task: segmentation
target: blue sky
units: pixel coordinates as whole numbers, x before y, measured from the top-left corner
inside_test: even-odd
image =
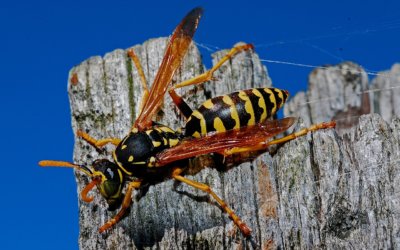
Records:
[[[72,160],[73,137],[70,122],[67,92],[67,76],[70,68],[93,55],[102,55],[117,48],[126,48],[151,38],[169,35],[184,15],[194,6],[204,6],[205,13],[195,37],[196,41],[211,47],[228,48],[239,41],[251,42],[256,45],[256,49],[262,59],[314,65],[335,64],[345,60],[355,61],[371,71],[387,70],[394,63],[400,61],[400,1],[340,1],[240,1],[147,1],[72,1],[24,1],[5,2],[0,5],[1,90],[0,96],[2,119],[0,125],[3,141],[0,145],[2,157],[2,221],[0,229],[3,249],[76,249],[79,230],[76,187],[72,169],[41,169],[36,165],[39,160],[46,158]],[[301,89],[305,89],[310,68],[272,63],[266,63],[275,87],[288,89],[292,94]],[[204,59],[210,61],[210,52],[202,48]]]

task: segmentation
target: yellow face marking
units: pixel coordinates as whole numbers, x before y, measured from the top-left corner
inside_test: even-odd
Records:
[[[122,150],[127,148],[127,145],[122,145],[121,150],[122,148]]]
[[[235,120],[235,125],[233,129],[239,129],[240,127],[240,122],[238,113],[233,101],[232,100],[228,95],[224,95],[222,99],[224,103],[230,105],[230,111],[232,119]]]
[[[225,132],[226,130],[226,129],[222,121],[219,117],[217,117],[214,119],[214,123],[213,125],[216,131],[221,132]]]
[[[207,99],[209,100],[206,100],[203,104],[204,107],[208,109],[212,109],[214,105],[211,100],[212,99]]]
[[[117,169],[119,176],[119,177],[121,181],[121,184],[123,180],[123,176],[121,171],[119,170],[121,169]]]
[[[179,142],[179,140],[177,139],[169,139],[169,145],[172,146],[176,146]]]
[[[157,141],[152,141],[153,146],[155,147],[159,147],[161,144],[161,142]]]
[[[122,169],[126,174],[130,176],[131,174],[132,176],[132,173],[126,170],[118,160],[116,156],[115,151],[112,152],[114,153],[112,153],[114,161],[116,162],[120,169]]]
[[[239,94],[239,98],[240,98],[245,101],[245,110],[250,116],[250,118],[247,125],[254,125],[255,123],[255,119],[254,110],[251,103],[249,96],[243,91],[240,91]]]
[[[270,101],[274,106],[271,110],[270,116],[272,117],[276,112],[277,108],[276,101],[274,94],[269,88],[264,88],[264,91],[269,94],[270,98]]]
[[[255,96],[259,97],[258,106],[262,108],[263,110],[263,112],[260,117],[260,121],[258,122],[263,122],[266,118],[267,117],[267,113],[266,108],[265,101],[262,95],[257,89],[253,89],[252,91],[254,95],[257,95]]]
[[[152,130],[149,130],[145,131],[146,134],[149,135],[151,134]]]
[[[202,114],[199,111],[195,110],[194,112],[193,110],[192,116],[193,116],[199,119],[200,121],[201,134],[204,135],[207,133],[206,127],[206,123],[204,118]]]
[[[135,158],[131,155],[130,157],[129,155],[128,162],[132,162],[134,159]]]

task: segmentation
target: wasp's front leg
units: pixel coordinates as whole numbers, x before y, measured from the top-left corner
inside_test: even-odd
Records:
[[[114,217],[99,228],[99,232],[101,233],[107,230],[113,226],[121,220],[130,206],[132,202],[132,198],[131,197],[133,188],[134,189],[138,189],[141,185],[141,181],[133,181],[128,184],[128,187],[122,203],[120,211]]]
[[[117,138],[108,138],[97,140],[86,133],[80,130],[78,130],[76,135],[84,140],[94,147],[99,150],[107,144],[110,143],[116,146],[120,143],[121,139]]]

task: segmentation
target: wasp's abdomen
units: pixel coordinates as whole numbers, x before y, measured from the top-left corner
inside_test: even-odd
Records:
[[[199,137],[213,131],[221,132],[233,129],[237,129],[244,126],[253,125],[257,123],[262,122],[275,114],[288,98],[288,93],[287,91],[274,88],[255,88],[232,93],[206,100],[197,110],[193,111],[192,115],[188,119],[185,129],[185,136]]]

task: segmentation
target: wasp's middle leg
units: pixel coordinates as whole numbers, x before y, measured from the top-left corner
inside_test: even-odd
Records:
[[[117,138],[106,138],[98,140],[92,137],[88,134],[80,130],[77,131],[77,136],[83,139],[91,145],[97,149],[99,149],[99,150],[107,144],[110,143],[116,146],[120,143],[121,140]]]

